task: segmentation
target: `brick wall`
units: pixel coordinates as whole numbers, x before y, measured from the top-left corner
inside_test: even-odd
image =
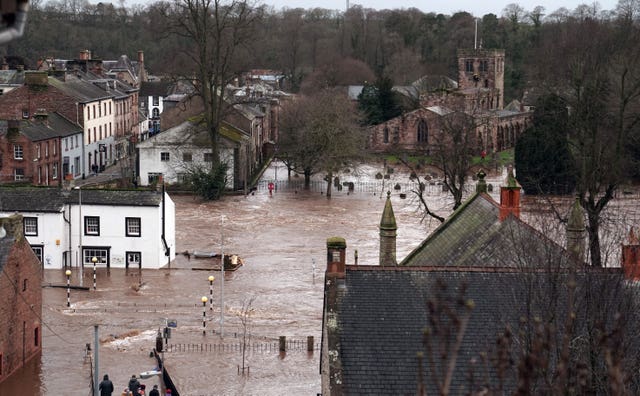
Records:
[[[13,242],[1,269],[0,280],[0,322],[0,352],[1,362],[0,383],[27,362],[41,353],[42,337],[42,291],[41,287],[42,277],[41,264],[22,235],[22,216],[16,215],[9,218],[1,218],[0,222],[4,223],[7,235],[0,244],[8,244]],[[13,223],[11,227],[8,223]]]
[[[77,115],[77,111],[82,110],[76,108],[76,101],[59,90],[49,85],[45,86],[30,87],[25,85],[0,96],[0,119],[7,120],[16,119],[18,120],[23,118],[23,110],[28,110],[29,118],[33,116],[38,109],[43,109],[48,113],[57,112],[73,122],[77,120],[79,124],[83,124],[82,114]]]
[[[33,150],[31,141],[21,134],[14,139],[9,140],[6,135],[0,137],[0,152],[2,156],[0,163],[0,182],[14,182],[14,172],[16,168],[23,169],[24,171],[24,183],[31,182],[31,176],[33,173],[34,164],[32,160],[33,156]],[[22,159],[14,159],[14,145],[18,145],[22,147],[23,157]]]

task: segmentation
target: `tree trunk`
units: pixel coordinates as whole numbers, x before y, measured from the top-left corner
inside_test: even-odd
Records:
[[[332,189],[333,173],[330,171],[327,176],[327,188],[326,195],[327,199],[330,199],[332,194]]]
[[[588,210],[588,227],[589,249],[591,258],[591,262],[592,266],[597,267],[602,267],[601,254],[601,250],[599,234],[599,211]]]
[[[310,188],[310,184],[311,170],[309,169],[305,169],[304,172],[304,186],[305,190],[308,190]]]

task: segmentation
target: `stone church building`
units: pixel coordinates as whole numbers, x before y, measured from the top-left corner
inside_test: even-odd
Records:
[[[425,79],[414,84],[419,93],[419,108],[370,128],[369,149],[373,152],[384,153],[411,152],[430,153],[447,129],[445,119],[454,115],[462,115],[468,128],[475,131],[475,137],[478,147],[478,155],[482,152],[493,153],[514,147],[517,138],[529,125],[532,113],[523,109],[517,101],[504,107],[504,74],[505,52],[499,49],[460,49],[458,53],[458,71],[457,82],[447,78],[433,79],[436,83],[424,84]]]

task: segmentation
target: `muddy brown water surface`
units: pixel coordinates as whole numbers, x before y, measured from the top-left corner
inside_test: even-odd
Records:
[[[167,368],[182,395],[314,395],[320,392],[319,366],[323,299],[323,279],[326,262],[326,238],[340,236],[347,240],[347,263],[353,263],[356,248],[360,265],[378,265],[379,225],[384,203],[382,191],[356,192],[339,191],[329,200],[319,192],[280,189],[271,196],[266,188],[245,196],[228,196],[218,202],[205,202],[188,195],[171,195],[176,205],[176,260],[163,269],[138,271],[97,268],[97,291],[71,290],[71,308],[66,308],[66,288],[43,287],[43,351],[41,357],[0,386],[0,394],[90,395],[91,365],[85,353],[85,344],[94,342],[94,325],[98,325],[101,342],[99,353],[99,378],[108,373],[119,396],[131,376],[155,368],[155,360],[148,355],[154,347],[156,332],[163,327],[167,318],[177,320],[178,326],[173,331],[165,356]],[[437,224],[421,222],[414,200],[402,198],[391,187],[393,204],[398,226],[397,255],[399,260],[416,247]],[[180,253],[185,251],[220,252],[242,256],[244,265],[234,272],[226,272],[223,283],[211,260],[190,258]],[[66,283],[63,270],[46,270],[44,285]],[[200,297],[210,295],[209,275],[214,275],[214,304],[203,306]],[[445,215],[450,206],[444,194],[432,198]],[[288,350],[283,355],[277,351],[279,336],[287,336]],[[92,286],[92,269],[85,268],[84,286]],[[153,377],[142,381],[149,389],[160,380]],[[315,350],[307,352],[307,339],[314,336]],[[73,267],[72,284],[78,284],[78,269]],[[242,375],[242,345],[247,345]],[[263,178],[275,177],[273,166]],[[250,336],[244,344],[241,338],[245,333]],[[392,178],[384,189],[393,185]],[[285,176],[281,167],[280,180]]]

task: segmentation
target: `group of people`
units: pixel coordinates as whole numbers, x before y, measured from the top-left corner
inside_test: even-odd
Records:
[[[139,396],[146,395],[146,386],[140,383],[134,374],[129,381],[127,388],[126,387],[120,396]],[[114,386],[112,382],[106,373],[99,385],[100,396],[112,396],[114,390]],[[154,385],[152,390],[149,392],[148,396],[161,396],[157,385]],[[171,389],[167,389],[165,396],[171,396]]]

